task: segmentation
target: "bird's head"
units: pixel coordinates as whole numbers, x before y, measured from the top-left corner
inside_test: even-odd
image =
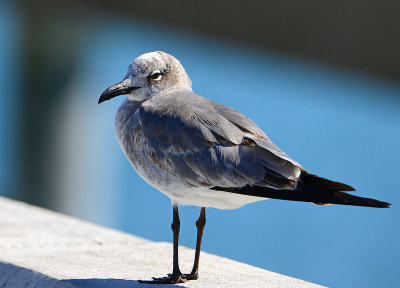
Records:
[[[105,101],[120,95],[128,95],[128,98],[133,101],[143,101],[150,98],[158,93],[176,89],[187,89],[191,90],[191,82],[180,62],[174,57],[164,52],[158,51],[144,54],[136,58],[129,66],[124,80],[108,88],[104,91],[99,99],[98,103]]]

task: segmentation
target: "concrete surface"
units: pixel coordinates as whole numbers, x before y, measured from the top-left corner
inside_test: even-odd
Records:
[[[138,283],[137,279],[149,279],[153,276],[164,276],[172,270],[172,245],[168,243],[153,242],[118,231],[102,227],[51,211],[6,198],[0,197],[0,287],[12,288],[16,287],[37,288],[41,287],[60,288],[75,288],[79,287],[92,288],[109,288],[154,287]],[[177,285],[160,285],[171,287],[322,287],[317,285],[293,278],[285,276],[228,259],[202,252],[200,264],[200,279]],[[190,271],[194,255],[194,250],[180,246],[180,263],[182,271]]]

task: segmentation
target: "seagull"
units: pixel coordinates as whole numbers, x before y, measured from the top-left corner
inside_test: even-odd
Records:
[[[206,221],[205,208],[236,209],[246,204],[270,198],[275,199],[309,202],[319,205],[338,204],[383,208],[387,208],[392,204],[372,199],[355,196],[342,191],[355,191],[354,187],[338,182],[329,180],[310,173],[273,143],[261,129],[249,118],[232,108],[201,97],[192,91],[192,83],[180,62],[173,56],[161,51],[142,54],[130,63],[124,81],[107,88],[98,99],[98,104],[120,95],[128,95],[117,111],[115,122],[116,135],[120,146],[133,167],[143,179],[171,199],[173,210],[173,221],[171,225],[173,236],[173,271],[168,276],[140,282],[150,284],[172,284],[199,279],[199,262],[202,237]],[[179,205],[192,205],[200,207],[200,215],[196,222],[197,236],[195,255],[193,268],[189,274],[183,274],[180,270],[178,260],[178,243],[180,227]]]

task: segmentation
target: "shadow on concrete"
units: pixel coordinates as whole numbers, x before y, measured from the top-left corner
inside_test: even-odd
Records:
[[[159,287],[182,288],[187,288],[186,286],[174,285],[153,285],[140,283],[136,280],[114,279],[113,278],[107,279],[91,278],[93,279],[66,279],[60,280],[50,277],[39,272],[5,262],[0,261],[0,287],[8,287],[12,288],[27,287],[43,287],[66,288],[132,288]]]
[[[80,288],[134,288],[138,287],[142,288],[149,287],[171,287],[178,288],[180,287],[185,288],[186,286],[175,285],[169,284],[162,285],[158,284],[156,285],[139,283],[137,280],[113,279],[114,278],[106,279],[92,278],[94,279],[65,279],[61,281],[67,282],[76,286]]]
[[[43,287],[66,288],[78,288],[70,283],[64,282],[48,276],[33,270],[32,270],[6,262],[0,261],[0,287],[14,288],[27,287]]]

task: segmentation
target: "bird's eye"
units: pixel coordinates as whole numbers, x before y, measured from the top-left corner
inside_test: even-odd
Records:
[[[159,70],[155,70],[151,73],[150,78],[153,80],[157,81],[161,80],[161,79],[163,75]]]

